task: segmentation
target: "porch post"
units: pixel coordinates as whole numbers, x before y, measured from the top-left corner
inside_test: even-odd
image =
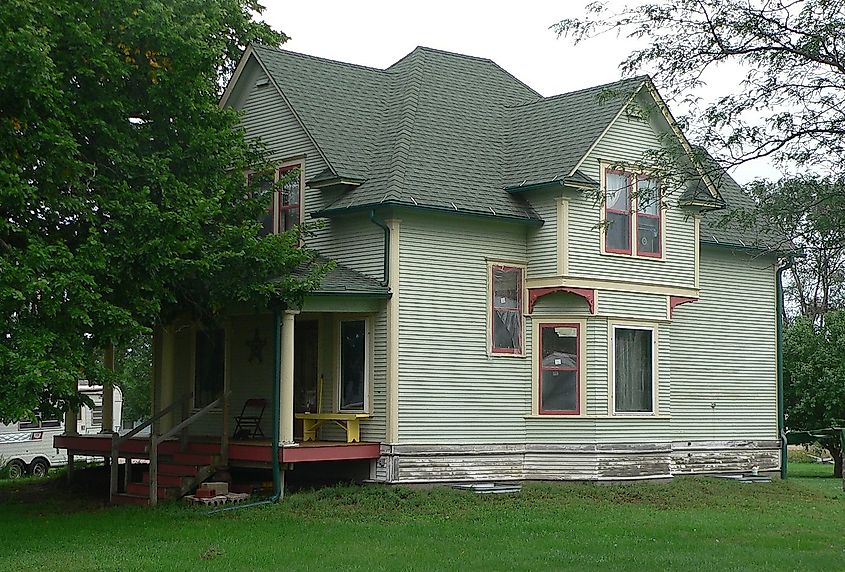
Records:
[[[111,380],[107,380],[103,385],[102,402],[102,422],[101,433],[112,433],[114,430],[114,413],[113,409],[114,397],[114,388]],[[104,354],[104,365],[106,369],[113,373],[115,366],[114,346],[110,343],[105,349]]]
[[[73,436],[78,435],[77,422],[77,409],[75,407],[68,409],[65,413],[65,427],[64,434]],[[68,449],[67,458],[68,458],[67,471],[67,480],[71,481],[73,476],[74,462],[75,461],[72,449]]]
[[[224,374],[222,416],[222,426],[221,447],[220,451],[221,461],[224,466],[228,466],[229,439],[231,430],[230,423],[230,417],[231,413],[230,408],[231,366],[231,349],[232,327],[232,321],[228,318],[225,323],[224,346]]]
[[[280,376],[281,391],[280,396],[280,440],[284,446],[294,444],[293,418],[294,408],[294,345],[295,317],[300,311],[286,310],[283,314],[281,343],[282,365]]]
[[[163,328],[161,339],[160,393],[160,398],[158,404],[158,411],[173,404],[174,398],[175,381],[174,377],[175,343],[174,327],[171,325]],[[174,426],[173,419],[173,410],[163,416],[159,422],[159,429],[162,434]]]

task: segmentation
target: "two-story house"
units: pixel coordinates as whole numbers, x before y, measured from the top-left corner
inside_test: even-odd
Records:
[[[182,418],[206,407],[207,413],[187,430],[219,441],[204,453],[224,455],[223,464],[269,463],[268,438],[278,428],[283,463],[352,459],[366,462],[369,480],[388,483],[558,479],[620,480],[669,477],[680,474],[777,470],[780,459],[776,371],[776,259],[751,231],[720,229],[712,211],[748,201],[727,175],[716,180],[703,171],[687,192],[667,196],[662,181],[642,165],[649,153],[670,139],[689,148],[649,79],[644,77],[545,98],[489,60],[419,47],[387,69],[376,69],[253,45],[246,51],[220,103],[240,110],[247,136],[263,140],[277,167],[265,181],[282,182],[268,210],[268,233],[318,219],[325,222],[305,244],[339,263],[303,305],[278,317],[256,310],[233,311],[222,330],[208,333],[189,322],[175,324],[156,335],[156,411],[162,411],[186,392],[193,394]],[[259,397],[279,411],[279,428],[264,414],[259,435],[234,432],[245,401]],[[161,418],[160,435],[181,422],[176,408]]]

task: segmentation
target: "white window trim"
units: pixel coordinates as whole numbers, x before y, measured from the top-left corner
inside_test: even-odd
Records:
[[[658,366],[659,349],[658,324],[650,322],[611,320],[608,323],[608,348],[609,352],[608,363],[608,378],[609,382],[608,393],[608,410],[613,416],[630,417],[656,417],[660,415],[659,406],[659,381],[660,377]],[[645,330],[652,332],[652,412],[616,412],[615,407],[615,334],[617,329]]]
[[[587,319],[582,316],[562,315],[544,315],[540,318],[533,316],[532,321],[532,345],[531,358],[532,384],[531,417],[547,419],[576,419],[588,417],[587,408]],[[579,338],[578,342],[579,348],[579,398],[580,402],[578,414],[566,414],[540,413],[540,401],[539,397],[540,385],[540,360],[542,350],[540,336],[541,326],[561,323],[579,324]]]
[[[660,262],[666,262],[666,210],[662,207],[663,191],[662,186],[660,190],[661,198],[660,227],[661,253],[659,257],[642,255],[637,253],[637,211],[636,200],[632,199],[632,210],[630,214],[631,254],[624,253],[608,252],[606,248],[606,227],[607,223],[606,210],[606,175],[608,170],[620,170],[634,177],[637,186],[639,177],[652,174],[644,170],[625,166],[615,166],[609,163],[604,162],[600,163],[600,187],[602,194],[602,201],[599,215],[600,219],[600,252],[602,256],[655,261]],[[636,188],[630,192],[636,193]]]
[[[339,413],[372,413],[371,390],[371,381],[373,377],[373,341],[372,320],[370,316],[351,315],[336,319],[335,327],[335,339],[334,343],[335,351],[335,372],[337,381],[334,393],[336,406],[335,410]],[[362,410],[341,408],[342,363],[341,356],[341,334],[342,322],[363,321],[365,334],[364,379],[364,387],[363,406]]]
[[[526,262],[517,262],[506,260],[499,260],[487,259],[487,287],[485,303],[486,323],[485,335],[486,339],[486,350],[489,358],[527,358],[526,347],[526,332],[528,293],[526,282],[527,266]],[[493,269],[497,266],[519,269],[521,273],[521,304],[520,313],[522,322],[521,339],[521,347],[519,352],[510,353],[493,351],[493,308],[492,304],[493,296]]]

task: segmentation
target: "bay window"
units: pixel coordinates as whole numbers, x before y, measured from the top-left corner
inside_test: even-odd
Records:
[[[614,413],[654,413],[655,373],[654,328],[650,327],[627,326],[613,326],[613,358],[612,362],[613,374],[613,397]]]
[[[518,267],[494,265],[491,271],[491,282],[490,321],[491,325],[490,336],[490,349],[493,354],[521,354],[523,350],[523,269]]]

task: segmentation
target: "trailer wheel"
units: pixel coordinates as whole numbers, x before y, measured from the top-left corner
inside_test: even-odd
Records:
[[[34,477],[41,478],[46,477],[49,469],[49,462],[45,459],[41,458],[37,458],[30,464],[30,474]]]
[[[23,478],[26,474],[26,466],[21,460],[17,459],[12,459],[6,466],[7,474],[9,479],[18,479]]]

